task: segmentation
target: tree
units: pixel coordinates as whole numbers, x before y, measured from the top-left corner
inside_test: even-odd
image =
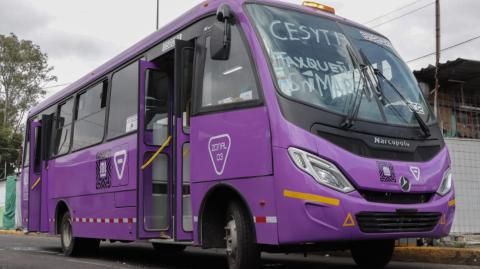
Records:
[[[0,35],[0,88],[3,104],[3,119],[2,126],[5,128],[13,128],[13,133],[17,133],[22,123],[23,118],[30,108],[37,104],[39,99],[45,95],[45,91],[41,88],[47,83],[58,79],[50,73],[54,69],[48,65],[48,56],[40,50],[39,46],[28,40],[20,40],[13,33],[8,36]]]
[[[7,169],[9,173],[20,163],[21,150],[23,138],[22,129],[22,123],[25,115],[33,106],[37,104],[39,99],[45,95],[45,91],[41,88],[47,83],[58,79],[51,74],[53,68],[48,65],[48,56],[40,50],[39,46],[28,40],[19,40],[13,33],[8,36],[0,35],[0,145],[0,155],[2,169],[5,162],[7,163]]]

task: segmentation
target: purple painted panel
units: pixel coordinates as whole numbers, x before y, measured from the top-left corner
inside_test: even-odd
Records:
[[[50,233],[54,228],[53,223],[55,219],[55,209],[59,200],[65,200],[73,217],[82,212],[82,217],[123,217],[128,218],[137,217],[129,211],[135,212],[136,200],[136,170],[131,167],[136,167],[137,161],[136,151],[137,135],[133,134],[128,136],[51,160],[49,164],[49,185],[50,207],[48,220],[50,224]],[[117,230],[107,228],[93,233],[87,229],[74,229],[74,236],[86,237],[93,236],[97,238],[120,238],[124,240],[131,240],[130,232],[136,235],[136,230],[129,229],[125,230],[125,235],[121,235]],[[128,206],[129,214],[119,214],[127,209],[117,208],[115,197],[116,192],[121,193],[120,206]],[[120,158],[124,162],[118,162]]]
[[[224,182],[240,193],[243,197],[250,211],[255,222],[256,235],[258,243],[274,245],[278,244],[277,215],[277,207],[275,201],[274,182],[274,178],[270,176],[260,177],[232,180]],[[201,205],[205,194],[219,182],[198,182],[192,184],[192,210],[194,217],[194,233],[195,243],[199,245],[198,223]]]
[[[67,198],[66,201],[72,209],[71,213],[73,224],[73,231],[74,235],[82,237],[121,240],[136,240],[136,207],[116,207],[115,202],[114,193],[99,194]]]
[[[196,182],[226,179],[234,179],[272,174],[271,139],[266,107],[257,107],[255,108],[245,109],[193,117],[191,121],[191,178],[192,182]]]
[[[136,205],[136,198],[137,198],[136,194],[136,190],[129,190],[131,191],[115,192],[114,196],[115,202],[115,207],[135,207]]]

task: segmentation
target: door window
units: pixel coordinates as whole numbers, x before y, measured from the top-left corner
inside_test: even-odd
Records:
[[[212,107],[258,100],[258,92],[256,80],[252,68],[247,49],[241,37],[237,27],[233,25],[232,30],[230,58],[227,60],[215,60],[211,59],[210,48],[210,37],[207,37],[206,46],[206,55],[203,84],[201,98],[201,107],[207,109]]]

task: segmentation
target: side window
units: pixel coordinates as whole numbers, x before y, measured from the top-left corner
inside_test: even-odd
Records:
[[[74,99],[72,98],[59,106],[58,111],[55,128],[55,134],[54,136],[55,140],[53,144],[53,155],[56,156],[61,155],[67,153],[70,147],[71,139],[71,135],[73,115],[73,111]]]
[[[73,138],[73,150],[81,149],[100,142],[103,140],[104,132],[105,116],[107,85],[107,80],[96,85],[79,95],[78,98],[77,104]]]
[[[137,130],[137,118],[138,84],[138,76],[139,70],[138,61],[113,74],[112,85],[109,109],[108,132],[108,139],[114,138]]]
[[[210,37],[207,37],[206,46],[206,57],[203,84],[201,98],[201,108],[207,108],[217,106],[250,101],[258,99],[258,91],[254,74],[247,50],[237,27],[233,25],[232,29],[231,46],[229,59],[224,61],[218,60],[212,60],[209,47]]]

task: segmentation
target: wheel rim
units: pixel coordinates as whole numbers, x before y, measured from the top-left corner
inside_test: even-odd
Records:
[[[71,222],[69,218],[67,221],[63,223],[62,228],[62,240],[65,247],[68,248],[70,245],[72,241],[72,231]]]
[[[236,224],[234,220],[232,218],[227,224],[225,228],[226,234],[225,241],[226,239],[226,250],[227,256],[233,260],[234,261],[236,260],[237,246],[238,248],[237,233]]]

